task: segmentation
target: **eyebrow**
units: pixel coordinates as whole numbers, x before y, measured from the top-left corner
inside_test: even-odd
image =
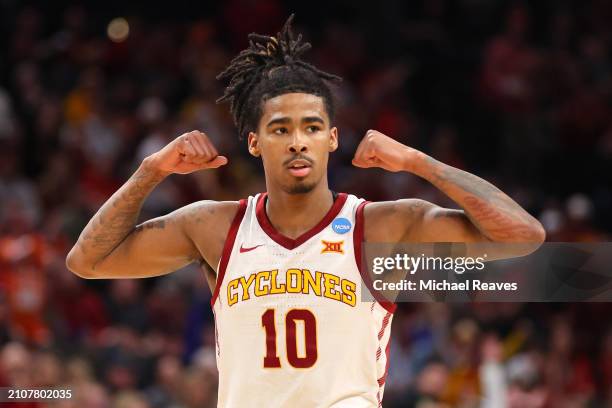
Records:
[[[266,126],[267,127],[269,127],[276,124],[286,124],[291,122],[290,118],[288,117],[282,117],[280,118],[274,119],[269,122]]]
[[[317,116],[312,116],[310,117],[306,117],[302,119],[302,123],[306,123],[317,122],[321,124],[325,124],[324,123],[323,119]]]
[[[270,121],[266,126],[267,127],[278,124],[287,124],[291,122],[291,119],[288,117],[280,117],[282,118],[277,118]],[[301,123],[308,123],[317,122],[321,124],[324,124],[324,120],[318,116],[310,116],[302,119]]]

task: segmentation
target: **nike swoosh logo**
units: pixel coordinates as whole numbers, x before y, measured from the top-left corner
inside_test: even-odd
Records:
[[[263,245],[263,244],[258,245],[251,247],[243,247],[242,243],[240,249],[240,253],[248,252],[253,250]]]

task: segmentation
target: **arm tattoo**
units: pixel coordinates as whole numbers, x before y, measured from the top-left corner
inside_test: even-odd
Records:
[[[534,227],[538,222],[519,205],[499,189],[488,182],[474,175],[464,171],[444,164],[428,156],[427,161],[431,171],[423,176],[462,207],[466,215],[472,222],[484,235],[493,240],[505,240],[517,238],[528,240],[534,238]]]
[[[146,222],[139,225],[135,227],[134,232],[137,233],[147,229],[161,229],[165,228],[165,220],[156,220],[154,221]]]
[[[142,205],[147,196],[162,179],[162,177],[141,166],[123,186],[111,196],[88,223],[75,245],[88,259],[92,263],[93,267],[110,253],[134,230],[138,232],[151,228],[165,228],[165,221],[160,220],[144,223],[134,228]]]

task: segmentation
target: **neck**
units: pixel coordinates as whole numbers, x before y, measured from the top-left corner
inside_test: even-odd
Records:
[[[295,239],[318,224],[324,217],[330,209],[333,204],[333,199],[332,194],[328,187],[327,180],[323,179],[311,192],[300,194],[289,194],[279,188],[268,188],[268,197],[266,205],[266,212],[271,223],[277,231],[288,238]]]

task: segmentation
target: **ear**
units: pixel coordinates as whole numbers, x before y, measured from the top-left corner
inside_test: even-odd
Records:
[[[338,147],[338,132],[337,127],[333,127],[330,129],[329,146],[329,152],[334,152]]]
[[[257,134],[253,132],[249,132],[248,137],[248,149],[250,154],[255,157],[259,157],[261,153],[260,152],[258,144],[258,138]]]

